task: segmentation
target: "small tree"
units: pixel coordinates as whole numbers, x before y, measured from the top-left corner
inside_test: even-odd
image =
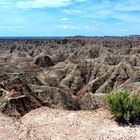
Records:
[[[118,91],[114,93],[111,93],[105,97],[105,100],[107,104],[109,107],[109,108],[114,116],[115,116],[117,120],[122,121],[126,123],[131,123],[140,113],[140,98],[138,96],[134,95],[127,91]]]

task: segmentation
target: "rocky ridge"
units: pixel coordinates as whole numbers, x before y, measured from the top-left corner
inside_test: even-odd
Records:
[[[140,37],[131,36],[129,37],[81,37],[53,39],[0,39],[0,109],[2,113],[12,116],[19,117],[36,108],[47,106],[53,108],[58,108],[72,110],[93,110],[105,104],[103,100],[106,93],[119,89],[126,89],[138,94],[140,93]]]

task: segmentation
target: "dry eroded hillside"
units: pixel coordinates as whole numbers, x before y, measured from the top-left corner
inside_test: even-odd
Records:
[[[103,38],[95,37],[76,37],[72,38],[50,39],[1,39],[0,42],[0,108],[2,113],[14,116],[21,116],[33,109],[44,106],[48,106],[52,108],[60,108],[72,110],[89,109],[93,109],[97,108],[103,104],[103,96],[110,91],[118,89],[127,89],[139,94],[140,92],[140,37],[130,36],[132,37],[101,37]]]

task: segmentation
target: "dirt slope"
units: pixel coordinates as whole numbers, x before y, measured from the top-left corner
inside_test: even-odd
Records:
[[[106,109],[102,109],[102,108],[95,111],[77,111],[79,112],[72,111],[68,111],[46,108],[48,107],[44,107],[31,111],[32,112],[26,114],[25,116],[18,120],[14,120],[11,118],[0,115],[0,139],[3,140],[139,140],[140,136],[140,126],[132,127],[126,126],[128,127],[119,126],[115,123],[110,114]]]

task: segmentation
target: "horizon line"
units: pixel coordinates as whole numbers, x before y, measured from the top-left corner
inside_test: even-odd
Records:
[[[128,35],[99,35],[101,36],[95,35],[73,35],[59,36],[0,36],[0,38],[59,38],[74,37],[130,37],[135,36],[140,37],[140,34],[132,34]]]

